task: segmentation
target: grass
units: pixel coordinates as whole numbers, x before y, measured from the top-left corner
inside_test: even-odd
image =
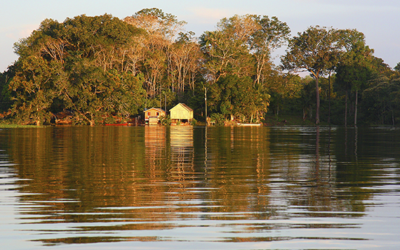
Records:
[[[28,125],[22,125],[18,124],[10,123],[3,121],[0,120],[0,129],[3,128],[35,128],[44,127],[44,126]]]
[[[0,128],[34,128],[45,127],[43,126],[27,125],[11,124],[4,124],[0,123]]]

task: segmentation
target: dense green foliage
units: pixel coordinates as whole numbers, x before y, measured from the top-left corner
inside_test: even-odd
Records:
[[[129,48],[130,44],[135,42],[134,38],[141,30],[108,15],[95,17],[79,16],[61,23],[51,20],[44,20],[39,29],[33,32],[31,36],[16,44],[15,49],[20,56],[19,60],[15,63],[14,75],[8,86],[13,102],[10,110],[18,122],[25,123],[33,122],[38,125],[51,120],[54,113],[71,109],[74,113],[74,123],[94,124],[114,115],[119,116],[128,116],[136,113],[143,104],[144,91],[142,87],[143,79],[128,72],[119,70],[124,66],[124,61],[120,60],[123,55],[123,50]]]
[[[366,45],[364,34],[355,30],[341,30],[315,26],[289,39],[290,30],[287,24],[274,17],[247,15],[221,19],[215,31],[206,31],[197,40],[192,32],[184,32],[185,22],[179,20],[173,15],[164,13],[158,8],[142,10],[122,20],[108,15],[89,17],[84,15],[66,19],[63,23],[48,18],[28,37],[15,44],[15,51],[20,58],[4,72],[0,74],[0,111],[16,123],[40,125],[51,122],[57,113],[64,112],[71,114],[73,123],[94,125],[121,119],[126,120],[150,107],[172,108],[177,102],[185,102],[193,109],[198,119],[205,120],[205,115],[212,117],[220,123],[225,119],[243,122],[262,122],[266,113],[298,115],[316,122],[329,122],[335,124],[368,124],[396,124],[400,117],[400,65],[391,70],[380,58],[373,57],[373,50]],[[272,62],[271,53],[286,43],[288,44],[287,54],[282,57],[282,66],[276,67]],[[310,77],[301,78],[292,72],[309,71]]]

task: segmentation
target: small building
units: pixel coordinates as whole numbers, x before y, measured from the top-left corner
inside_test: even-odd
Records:
[[[173,124],[178,122],[179,121],[183,123],[190,123],[193,119],[193,110],[185,104],[181,103],[180,103],[173,107],[174,108],[170,109],[170,113],[171,123]]]
[[[151,108],[144,111],[145,116],[145,124],[153,125],[159,123],[159,120],[161,116],[166,116],[166,112],[163,110],[159,108]]]

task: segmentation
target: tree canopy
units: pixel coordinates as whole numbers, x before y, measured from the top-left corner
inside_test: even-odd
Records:
[[[286,113],[302,115],[304,120],[311,119],[315,108],[315,124],[329,120],[332,100],[332,122],[338,124],[347,124],[348,116],[365,124],[377,122],[395,124],[398,119],[398,85],[400,62],[393,70],[379,58],[373,56],[373,49],[366,44],[364,34],[354,29],[340,29],[312,26],[291,38],[289,25],[275,17],[260,15],[239,15],[223,18],[217,23],[215,30],[205,32],[197,38],[194,32],[185,30],[186,22],[157,8],[141,10],[121,20],[108,14],[91,17],[84,15],[68,18],[62,22],[46,18],[31,35],[14,44],[14,50],[19,56],[18,60],[0,75],[0,111],[18,123],[48,124],[59,112],[71,112],[75,124],[99,124],[136,115],[151,107],[169,108],[179,102],[189,103],[195,111],[195,116],[201,120],[214,113],[216,117],[240,121],[261,122],[270,112],[277,116]],[[278,66],[273,63],[273,52],[287,44],[287,49]],[[295,74],[300,71],[307,71],[311,77],[301,78]]]
[[[316,26],[314,27],[310,27],[305,31],[292,38],[289,42],[287,54],[282,59],[282,64],[285,69],[293,70],[300,69],[305,69],[312,74],[315,79],[316,89],[316,124],[319,124],[320,120],[319,116],[320,108],[319,85],[318,81],[321,75],[328,69],[334,66],[337,61],[338,55],[342,48],[342,44],[340,43],[338,31],[332,28],[328,29],[323,27]]]

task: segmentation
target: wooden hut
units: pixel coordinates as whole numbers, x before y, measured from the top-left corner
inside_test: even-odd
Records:
[[[170,110],[171,123],[174,124],[175,124],[179,121],[183,123],[190,123],[193,119],[193,110],[185,104],[181,103],[180,103],[171,109]]]
[[[163,110],[159,108],[151,108],[144,111],[145,116],[145,124],[151,125],[158,124],[159,122],[160,116],[166,116],[166,112]]]

